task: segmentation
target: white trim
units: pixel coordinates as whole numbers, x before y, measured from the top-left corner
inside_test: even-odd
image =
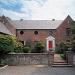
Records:
[[[48,52],[49,50],[48,45],[50,40],[51,42],[52,40],[52,50],[55,50],[55,38],[51,36],[50,36],[46,38],[46,48]]]

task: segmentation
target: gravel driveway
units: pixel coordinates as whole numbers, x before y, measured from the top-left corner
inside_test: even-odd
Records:
[[[29,66],[9,66],[0,70],[0,75],[75,75],[75,67],[51,67],[44,65],[29,65],[31,66],[27,65]]]

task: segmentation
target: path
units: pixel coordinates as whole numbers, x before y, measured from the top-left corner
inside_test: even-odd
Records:
[[[65,60],[63,60],[60,56],[60,54],[54,54],[54,62],[65,62]]]
[[[45,65],[33,65],[31,66],[9,66],[4,69],[0,70],[0,75],[75,75],[75,67],[52,67]]]

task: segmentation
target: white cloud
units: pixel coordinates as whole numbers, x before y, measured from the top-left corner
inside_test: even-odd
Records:
[[[75,17],[75,10],[74,12],[75,8],[75,0],[19,0],[22,4],[23,5],[21,9],[21,13],[10,11],[6,10],[2,11],[6,13],[5,14],[13,19],[18,19],[22,18],[27,19],[54,19],[52,18],[59,19],[64,19],[69,13],[71,15],[73,19],[75,19],[74,15]],[[11,0],[13,1],[15,0]]]
[[[32,10],[32,19],[53,19],[51,18],[60,19],[64,19],[68,14],[72,15],[72,14],[74,11],[75,10],[71,11],[74,7],[73,4],[75,1],[73,0],[48,0],[43,6],[39,6],[35,3],[34,2],[30,3],[28,3],[29,8]],[[74,13],[74,15],[75,15],[75,14]]]
[[[22,19],[29,19],[30,18],[28,14],[26,13],[19,13],[14,11],[8,10],[8,11],[4,9],[1,11],[3,12],[5,16],[10,17],[10,18],[15,20],[19,19],[17,20]]]

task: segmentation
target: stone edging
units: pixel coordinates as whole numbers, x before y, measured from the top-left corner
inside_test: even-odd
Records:
[[[1,66],[0,70],[5,68],[9,65],[6,65],[2,67]]]

